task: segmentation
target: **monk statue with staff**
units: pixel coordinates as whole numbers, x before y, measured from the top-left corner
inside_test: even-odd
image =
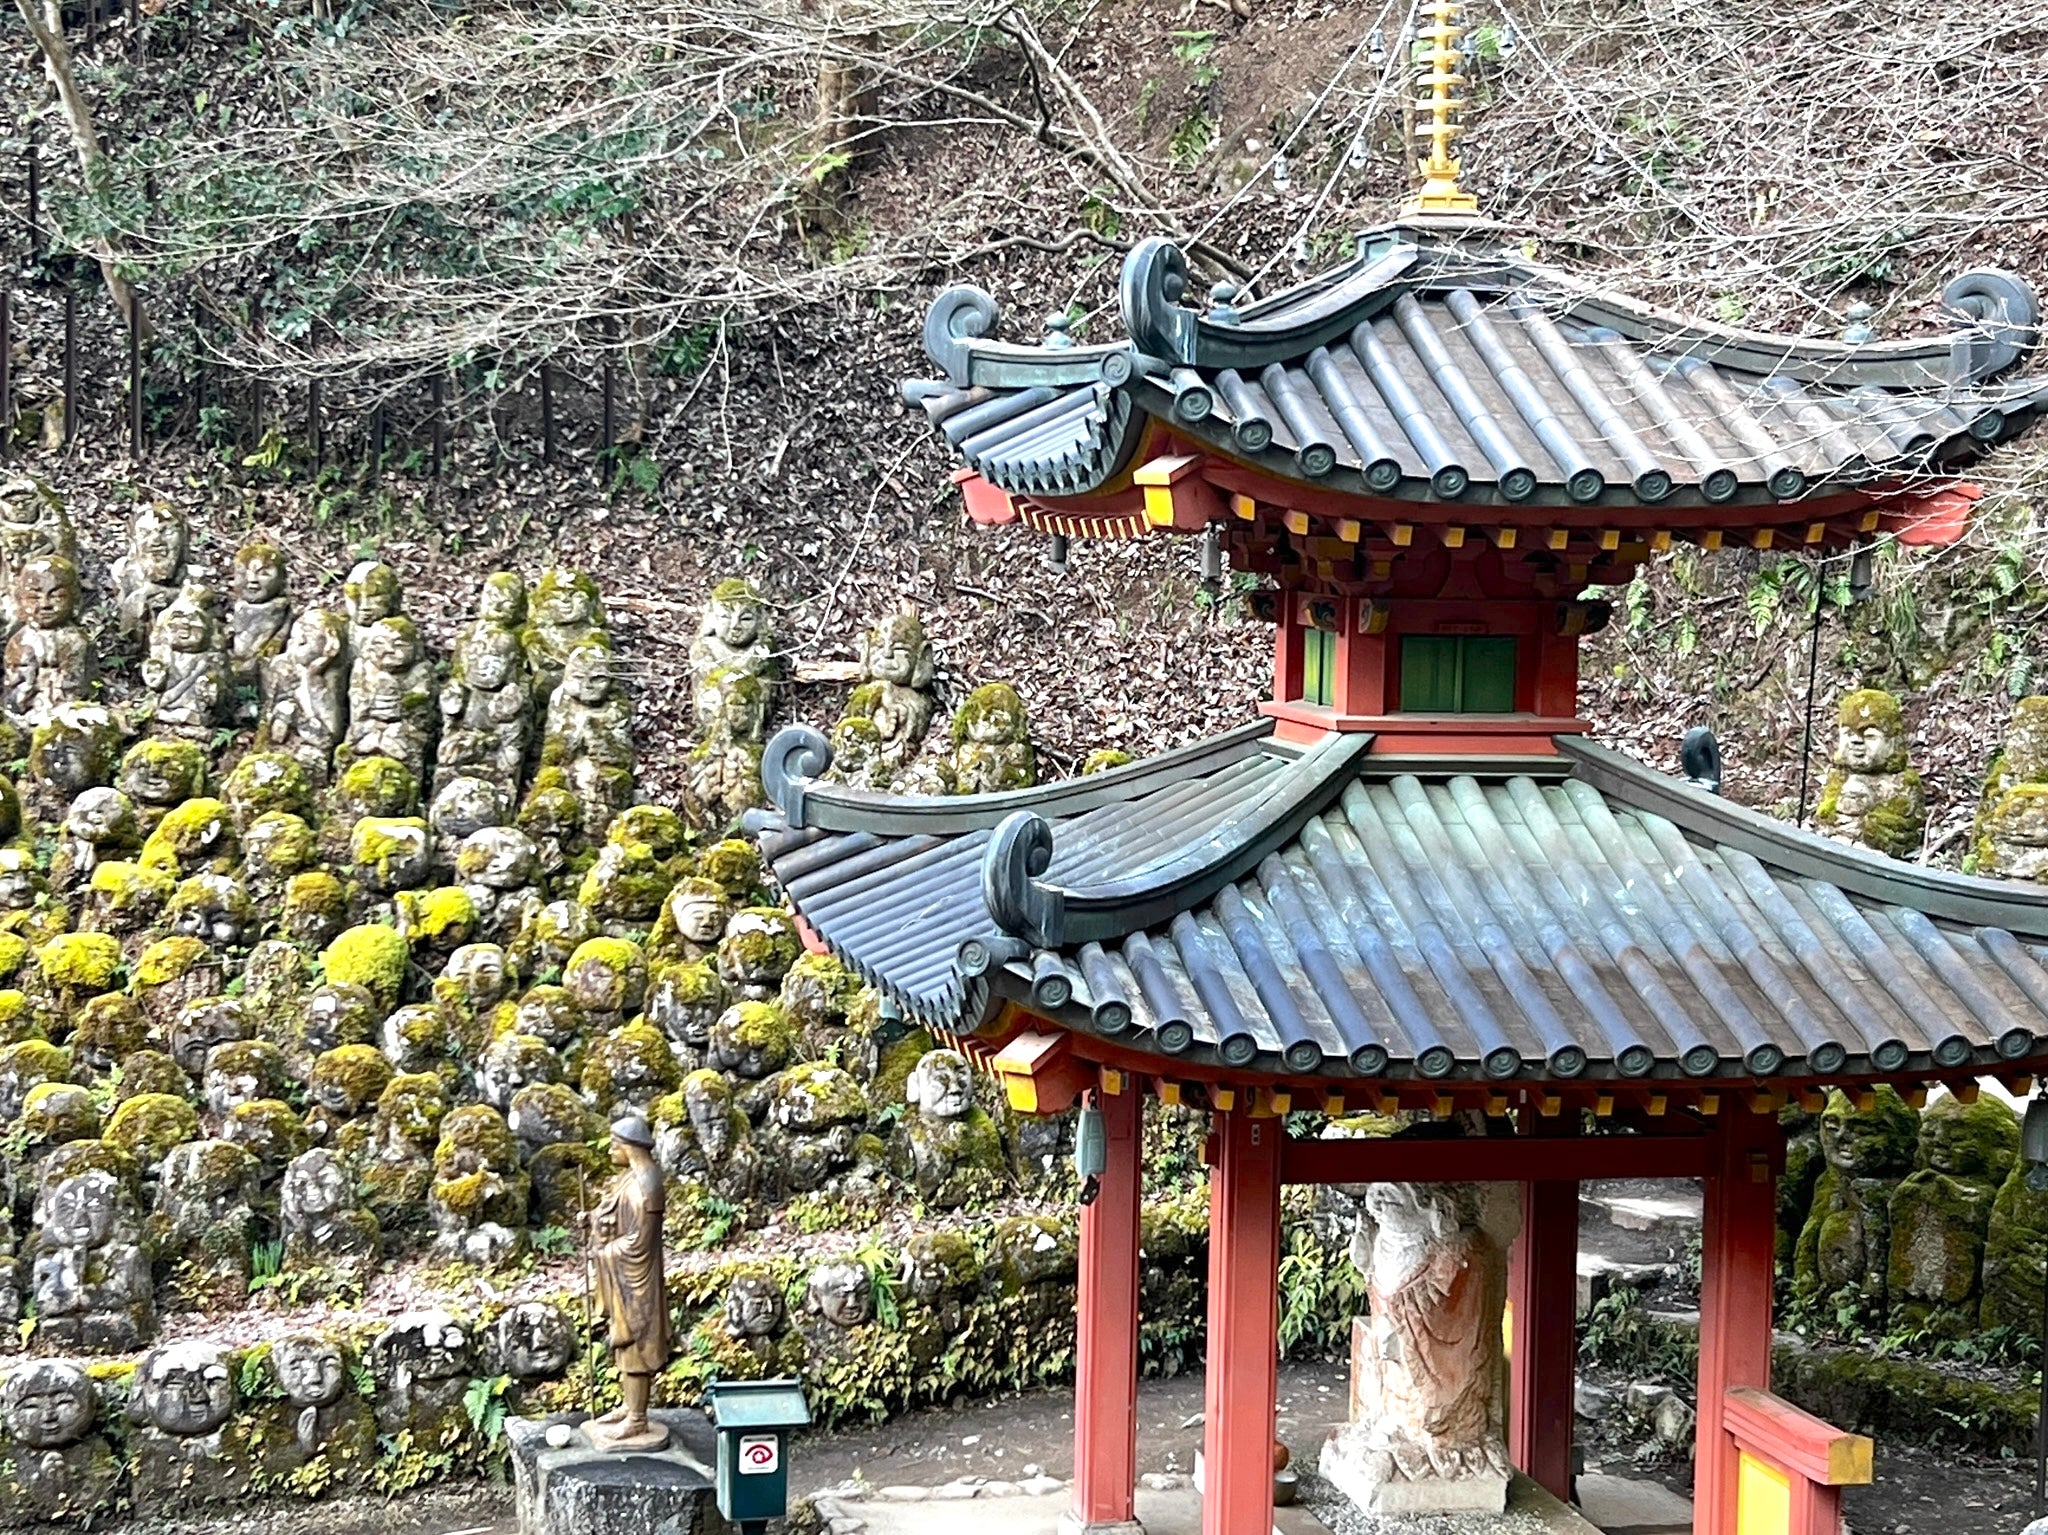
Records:
[[[662,1240],[665,1201],[663,1176],[652,1155],[654,1137],[644,1117],[632,1114],[611,1126],[611,1160],[621,1171],[591,1217],[596,1296],[607,1320],[610,1351],[621,1380],[622,1406],[586,1424],[586,1432],[596,1448],[613,1451],[645,1451],[665,1448],[670,1431],[647,1417],[653,1381],[669,1360],[671,1339]]]

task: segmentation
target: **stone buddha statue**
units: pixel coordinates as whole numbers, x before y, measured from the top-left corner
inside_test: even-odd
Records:
[[[1907,734],[1900,705],[1892,695],[1876,688],[1852,692],[1841,702],[1833,764],[1823,785],[1815,819],[1826,835],[1897,858],[1911,857],[1919,848],[1926,822],[1926,803],[1920,775],[1907,763]]]
[[[116,589],[116,609],[121,632],[131,640],[150,637],[158,616],[176,600],[184,583],[188,538],[185,520],[172,506],[148,501],[139,505],[130,522],[126,552],[115,561],[111,571]]]
[[[231,688],[226,649],[220,639],[214,615],[214,596],[210,588],[189,584],[158,612],[150,631],[149,652],[142,668],[142,680],[154,697],[154,729],[210,744],[214,730],[222,723]]]
[[[864,637],[862,652],[863,682],[849,694],[844,720],[866,719],[872,725],[872,737],[863,737],[864,775],[859,781],[881,788],[896,787],[924,744],[934,711],[930,691],[934,667],[933,653],[916,606],[905,603]]]
[[[96,674],[95,647],[79,620],[80,593],[77,566],[61,556],[49,555],[29,559],[14,578],[14,607],[20,626],[5,643],[6,711],[24,725],[46,725],[63,705],[87,701],[93,690]]]

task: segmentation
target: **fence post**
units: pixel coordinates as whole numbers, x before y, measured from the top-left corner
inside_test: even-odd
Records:
[[[543,462],[552,466],[555,459],[555,427],[552,384],[552,369],[548,361],[544,360],[540,363],[539,380],[543,443]]]
[[[309,381],[307,388],[307,435],[316,475],[324,466],[324,445],[321,429],[320,406],[320,380],[316,377]]]
[[[602,448],[607,452],[615,446],[613,354],[611,348],[607,345],[602,356]]]
[[[144,421],[140,335],[140,295],[131,287],[127,312],[129,392],[130,457],[133,462],[140,463],[144,455]]]
[[[76,313],[76,290],[67,282],[64,287],[64,350],[63,367],[64,389],[64,442],[67,447],[74,441],[79,411],[78,400]]]
[[[443,475],[445,443],[444,388],[442,376],[437,372],[431,380],[431,476],[437,483]]]
[[[40,254],[43,244],[39,210],[40,190],[39,136],[32,129],[27,144],[27,213],[29,242],[31,257]]]
[[[385,434],[385,403],[380,399],[372,408],[369,436],[370,459],[369,478],[372,485],[380,482],[384,456]]]

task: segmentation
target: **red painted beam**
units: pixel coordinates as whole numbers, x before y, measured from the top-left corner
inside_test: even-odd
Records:
[[[1280,1219],[1280,1151],[1284,1138],[1283,1121],[1238,1113],[1213,1115],[1205,1433],[1203,1476],[1202,1535],[1268,1535],[1273,1526],[1273,1451],[1277,1405],[1278,1276]]]
[[[1364,1139],[1295,1140],[1285,1143],[1281,1167],[1282,1180],[1294,1183],[1405,1182],[1451,1181],[1568,1182],[1614,1177],[1677,1178],[1706,1176],[1713,1164],[1714,1137],[1706,1135],[1604,1136],[1562,1139],[1503,1137],[1480,1139]]]
[[[1129,1082],[1121,1094],[1094,1093],[1094,1104],[1101,1112],[1108,1146],[1096,1199],[1081,1210],[1075,1402],[1075,1469],[1070,1520],[1062,1527],[1071,1535],[1082,1532],[1136,1531],[1134,1503],[1137,1457],[1136,1409],[1139,1354],[1138,1344],[1142,1094]]]
[[[1776,1178],[1784,1162],[1784,1136],[1775,1115],[1737,1110],[1723,1116],[1718,1137],[1720,1157],[1704,1189],[1700,1345],[1693,1526],[1695,1535],[1737,1535],[1738,1448],[1725,1417],[1728,1393],[1735,1388],[1769,1389],[1772,1339],[1772,1311],[1776,1226]]]

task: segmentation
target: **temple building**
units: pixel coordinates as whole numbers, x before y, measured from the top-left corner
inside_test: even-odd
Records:
[[[955,453],[968,516],[1061,539],[1186,537],[1260,581],[1251,601],[1274,628],[1271,701],[1231,733],[1094,775],[1015,792],[924,798],[827,784],[827,743],[799,726],[770,743],[762,846],[808,932],[902,1010],[990,1066],[1023,1111],[1094,1110],[1107,1147],[1083,1228],[1072,1530],[1134,1529],[1141,1106],[1152,1097],[1209,1114],[1212,1205],[1203,1498],[1205,1535],[1271,1529],[1281,1191],[1285,1182],[1517,1184],[1507,1442],[1516,1468],[1561,1498],[1570,1487],[1578,1181],[1604,1177],[1701,1178],[1705,1196],[1695,1509],[1697,1535],[1838,1531],[1840,1485],[1870,1477],[1869,1447],[1770,1395],[1774,1200],[1783,1104],[2002,1078],[2019,1093],[2048,1065],[2048,887],[1950,875],[1818,838],[1602,747],[1577,713],[1579,645],[1609,614],[1589,595],[1674,543],[1852,556],[1882,539],[1939,545],[1961,534],[1976,498],[1969,467],[2048,408],[2048,377],[2028,374],[2036,299],[2010,274],[1970,271],[1948,283],[1949,334],[1856,343],[1758,334],[1671,316],[1524,259],[1462,206],[1445,134],[1436,134],[1418,202],[1333,271],[1252,303],[1219,285],[1197,309],[1176,246],[1149,239],[1122,268],[1120,338],[1082,345],[1057,320],[1035,339],[1009,339],[987,293],[955,287],[931,308],[924,341],[939,376],[904,388]],[[1488,1127],[1463,1137],[1293,1140],[1289,1109],[1415,1111]]]

